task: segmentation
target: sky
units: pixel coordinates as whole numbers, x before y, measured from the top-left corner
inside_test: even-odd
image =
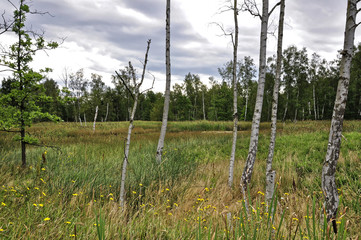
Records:
[[[50,67],[54,71],[48,75],[61,85],[64,72],[73,73],[82,68],[89,80],[91,72],[103,76],[103,80],[108,86],[112,86],[111,77],[117,70],[122,69],[131,61],[140,75],[148,38],[152,41],[149,53],[147,70],[156,77],[153,91],[164,92],[165,86],[165,14],[166,0],[32,0],[29,5],[36,10],[49,13],[52,15],[33,15],[28,18],[28,28],[44,33],[45,39],[58,41],[65,40],[58,49],[37,53],[32,66],[36,69]],[[227,32],[233,30],[233,16],[231,11],[224,11],[230,3],[225,0],[171,0],[171,62],[172,84],[181,84],[187,73],[198,74],[204,84],[208,84],[210,75],[220,80],[217,69],[233,58],[233,51],[230,36],[224,36],[217,23],[223,26]],[[309,54],[316,52],[323,58],[331,60],[336,58],[338,49],[342,49],[346,11],[346,0],[286,0],[284,40],[284,48],[294,44],[299,48],[306,47]],[[238,58],[241,59],[246,56],[251,56],[258,67],[259,54],[260,19],[252,16],[248,12],[239,12],[239,43]],[[276,55],[277,29],[279,12],[275,10],[271,16],[269,25],[270,31],[276,33],[268,35],[267,56]],[[0,35],[0,44],[5,48],[16,41],[15,36],[10,32]],[[0,9],[10,19],[13,9],[7,0],[1,0]],[[147,74],[142,89],[148,89],[152,82],[152,76]],[[361,40],[361,33],[356,31],[355,45]],[[278,1],[270,0],[270,9]],[[0,73],[1,80],[7,73]],[[258,6],[261,10],[261,0]]]

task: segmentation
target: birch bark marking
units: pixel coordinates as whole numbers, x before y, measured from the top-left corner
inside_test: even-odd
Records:
[[[285,9],[285,0],[281,0],[279,21],[278,32],[277,57],[277,63],[276,67],[275,80],[273,92],[272,112],[271,123],[271,135],[268,155],[266,169],[266,199],[269,207],[274,191],[275,180],[276,172],[272,169],[272,165],[274,154],[274,150],[276,138],[277,122],[278,101],[280,81],[281,76],[282,54],[283,32],[284,19]]]
[[[162,155],[164,146],[164,142],[167,126],[169,108],[170,96],[171,75],[170,62],[170,0],[167,0],[166,5],[166,83],[165,96],[163,113],[161,130],[157,148],[156,157],[158,164],[160,164],[162,160]]]
[[[124,207],[125,203],[125,185],[127,166],[129,158],[129,150],[132,130],[134,127],[133,123],[136,110],[138,102],[139,92],[139,90],[142,84],[144,79],[147,62],[149,49],[150,47],[151,40],[148,40],[147,44],[147,48],[145,56],[145,60],[143,66],[143,70],[140,82],[137,84],[136,80],[135,71],[130,61],[129,63],[129,67],[131,71],[133,80],[134,88],[134,95],[130,92],[134,99],[134,102],[130,117],[128,130],[125,147],[124,152],[124,156],[123,163],[121,180],[120,199],[119,198],[121,207]],[[126,86],[127,90],[130,91],[130,89],[123,80],[120,75],[116,72],[116,73],[120,79],[121,78],[123,82]]]
[[[335,181],[335,175],[337,162],[339,157],[341,141],[343,121],[347,98],[350,78],[350,74],[351,62],[354,49],[354,41],[355,29],[359,25],[355,23],[358,10],[357,7],[357,3],[361,0],[348,0],[345,31],[344,38],[344,45],[342,53],[341,51],[342,57],[340,67],[340,73],[336,96],[331,123],[329,138],[325,160],[323,164],[322,175],[322,188],[325,199],[325,213],[326,211],[328,221],[332,220],[335,233],[337,232],[335,220],[339,203],[339,198]]]
[[[98,106],[96,106],[94,119],[93,126],[93,132],[95,132],[96,121],[98,113]]]
[[[269,4],[268,0],[263,0],[262,15],[257,14],[261,19],[260,49],[259,72],[257,95],[254,113],[252,123],[252,127],[250,141],[249,150],[247,158],[245,167],[242,175],[240,183],[244,198],[246,202],[246,195],[247,186],[251,179],[253,169],[256,157],[257,150],[258,144],[259,128],[262,110],[263,99],[265,82],[266,70],[266,57],[267,35],[267,30],[269,14],[268,10],[269,8]],[[252,13],[250,9],[246,9]],[[247,2],[245,1],[245,2],[247,6]]]
[[[232,80],[233,86],[233,121],[234,125],[233,126],[233,130],[232,147],[230,161],[229,173],[228,184],[231,189],[233,182],[235,154],[236,148],[237,134],[238,118],[237,105],[238,107],[237,100],[238,95],[237,88],[237,60],[238,38],[238,15],[237,0],[234,0],[234,4],[233,8],[234,18],[235,29],[234,30],[235,33],[234,40],[232,36],[233,48],[233,67],[232,72],[233,82]]]

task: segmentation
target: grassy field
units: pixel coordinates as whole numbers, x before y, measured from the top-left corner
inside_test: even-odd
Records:
[[[327,147],[329,121],[315,121],[279,123],[273,168],[277,171],[277,194],[272,202],[277,209],[269,214],[265,201],[265,170],[269,139],[270,123],[262,123],[258,154],[249,194],[252,209],[247,215],[238,186],[248,150],[251,122],[240,123],[236,154],[234,190],[227,187],[228,170],[231,147],[232,122],[171,122],[168,126],[164,156],[162,165],[156,165],[155,154],[160,127],[160,122],[136,122],[132,137],[127,178],[127,203],[124,209],[119,207],[119,191],[125,139],[128,123],[98,123],[94,134],[90,125],[83,127],[75,123],[39,123],[29,129],[32,136],[38,137],[42,144],[55,147],[27,147],[28,166],[25,170],[21,168],[20,144],[12,140],[14,134],[0,132],[0,239],[267,239],[340,239],[361,237],[360,223],[361,217],[361,121],[345,121],[342,146],[337,172],[337,184],[341,198],[337,221],[339,232],[336,237],[329,225],[322,223],[323,196],[321,188],[321,170]]]

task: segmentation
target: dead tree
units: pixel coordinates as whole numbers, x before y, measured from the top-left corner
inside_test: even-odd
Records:
[[[272,112],[271,121],[271,133],[269,149],[266,168],[266,199],[269,207],[274,192],[274,188],[276,172],[272,169],[272,165],[274,154],[275,143],[276,139],[277,121],[278,99],[281,74],[282,56],[283,31],[284,22],[285,6],[285,0],[281,0],[279,21],[278,32],[277,54],[276,63],[276,67],[275,80],[273,92]]]
[[[138,102],[138,98],[140,93],[140,88],[143,83],[145,74],[146,67],[148,59],[148,54],[150,46],[151,40],[148,40],[144,63],[143,64],[143,70],[140,82],[138,84],[137,81],[135,71],[130,61],[129,64],[129,68],[133,82],[134,92],[130,91],[131,87],[123,77],[117,72],[116,73],[118,77],[122,82],[133,98],[134,102],[130,117],[128,131],[125,143],[124,155],[122,171],[121,179],[120,200],[120,204],[122,208],[125,204],[125,182],[126,178],[127,166],[129,159],[129,152],[131,137],[132,130],[134,127],[134,118]]]
[[[164,104],[162,123],[159,140],[158,142],[156,156],[156,161],[160,164],[162,161],[162,155],[164,146],[164,142],[167,126],[169,108],[170,98],[171,73],[170,54],[170,0],[167,0],[166,5],[166,84]]]
[[[235,26],[234,31],[234,39],[232,35],[231,34],[232,39],[233,49],[233,63],[232,74],[233,96],[233,129],[232,146],[231,151],[230,162],[228,182],[229,187],[231,188],[233,184],[234,166],[237,137],[238,123],[238,110],[237,112],[238,107],[237,98],[238,100],[237,81],[237,61],[238,39],[238,9],[237,4],[238,6],[237,0],[234,0],[233,9],[234,22]]]
[[[325,212],[327,215],[327,221],[332,221],[335,234],[337,231],[336,222],[335,220],[339,203],[339,199],[337,187],[335,181],[335,177],[336,167],[339,156],[341,143],[343,122],[349,86],[351,62],[354,51],[354,43],[355,29],[361,23],[356,23],[356,16],[360,9],[357,9],[357,5],[361,0],[348,0],[345,29],[344,38],[344,45],[341,54],[342,56],[340,66],[340,72],[336,96],[330,130],[326,155],[322,171],[322,187],[325,200]]]
[[[277,3],[269,13],[269,0],[263,0],[262,15],[259,11],[255,0],[244,0],[244,10],[249,12],[254,16],[259,17],[261,21],[260,48],[259,67],[259,74],[257,94],[256,101],[252,123],[251,135],[249,149],[245,167],[242,175],[240,184],[244,199],[246,203],[246,207],[248,211],[248,208],[246,194],[248,183],[250,182],[254,166],[258,146],[259,128],[261,118],[263,99],[265,83],[266,71],[266,59],[267,37],[268,23],[269,17],[273,11],[280,3]]]

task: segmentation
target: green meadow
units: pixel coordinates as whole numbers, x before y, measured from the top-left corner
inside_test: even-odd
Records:
[[[234,189],[229,189],[227,185],[232,136],[232,122],[193,121],[189,122],[169,122],[162,165],[156,164],[155,155],[161,122],[136,121],[132,136],[126,184],[126,205],[122,209],[119,204],[119,195],[125,140],[128,126],[128,122],[116,122],[98,123],[94,133],[90,122],[87,127],[76,123],[38,123],[29,128],[29,133],[40,140],[42,146],[27,146],[28,167],[21,168],[20,144],[12,140],[14,133],[0,132],[0,239],[356,239],[361,237],[361,121],[345,121],[340,158],[337,167],[336,180],[340,196],[340,205],[336,222],[338,234],[334,234],[331,224],[325,223],[323,213],[323,196],[321,188],[321,171],[326,152],[330,121],[306,121],[278,123],[278,129],[273,167],[277,173],[276,193],[272,202],[272,212],[265,202],[265,172],[270,132],[270,123],[261,123],[257,160],[248,193],[250,212],[246,212],[239,186],[240,178],[248,151],[251,122],[240,122],[236,154]]]

